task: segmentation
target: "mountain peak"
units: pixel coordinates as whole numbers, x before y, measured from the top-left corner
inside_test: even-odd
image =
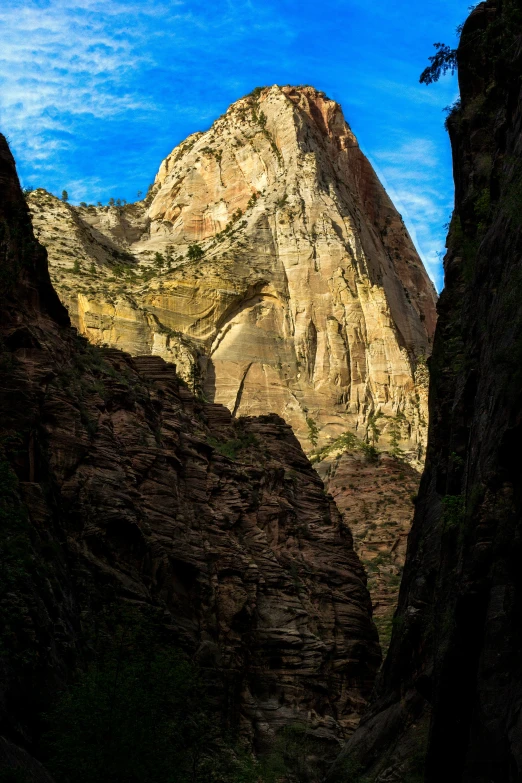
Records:
[[[77,208],[32,196],[33,217],[50,252],[55,284],[79,329],[93,341],[121,346],[132,353],[157,353],[176,364],[186,379],[198,384],[208,399],[226,404],[235,415],[277,412],[289,422],[306,448],[327,443],[349,429],[364,436],[371,416],[380,416],[384,440],[399,427],[399,439],[415,459],[421,457],[426,427],[424,387],[417,389],[420,364],[429,353],[435,322],[435,292],[401,219],[360,148],[338,104],[311,86],[276,86],[257,88],[233,104],[206,132],[192,134],[166,157],[145,200],[125,207]],[[70,279],[73,263],[81,276]]]

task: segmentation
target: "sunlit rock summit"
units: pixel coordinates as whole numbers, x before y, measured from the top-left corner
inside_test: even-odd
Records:
[[[257,89],[231,106],[206,132],[193,134],[165,158],[145,200],[130,205],[73,207],[38,189],[28,200],[39,239],[48,247],[52,280],[78,329],[93,342],[120,348],[132,354],[155,354],[175,363],[183,376],[210,401],[225,404],[236,415],[280,414],[290,424],[305,447],[327,443],[348,429],[365,437],[370,417],[380,413],[381,440],[390,441],[390,429],[414,458],[421,458],[426,426],[425,363],[434,330],[436,294],[403,223],[348,126],[339,105],[311,87],[274,87]]]

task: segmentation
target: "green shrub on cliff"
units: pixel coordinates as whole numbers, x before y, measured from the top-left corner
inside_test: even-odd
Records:
[[[153,263],[155,268],[160,272],[163,268],[165,264],[165,259],[164,257],[161,253],[157,252],[154,255],[154,259]]]
[[[303,724],[293,724],[279,731],[272,748],[260,761],[222,730],[204,678],[204,671],[175,648],[167,637],[160,621],[145,617],[133,610],[119,613],[102,617],[100,627],[90,628],[96,652],[92,663],[61,696],[47,716],[47,766],[58,783],[277,783],[290,780],[296,783],[306,783],[319,778],[317,763],[322,745]]]
[[[256,86],[250,93],[245,96],[246,98],[251,97],[256,101],[258,100],[263,90],[268,89],[264,86]]]
[[[401,430],[401,426],[405,419],[404,414],[400,413],[394,418],[392,418],[388,429],[388,433],[390,440],[390,454],[398,459],[402,459],[404,455],[403,451],[400,447],[400,441],[402,433]]]
[[[192,260],[193,261],[201,259],[203,257],[204,253],[203,249],[196,243],[188,246],[187,256],[188,260]]]
[[[331,453],[335,451],[358,451],[363,454],[368,461],[375,462],[379,460],[379,451],[374,445],[360,439],[353,433],[348,431],[344,433],[333,441],[325,446],[321,449],[313,454],[310,458],[311,463],[314,464],[326,458]]]
[[[444,530],[449,530],[459,527],[464,520],[465,506],[465,498],[460,495],[447,495],[442,498],[442,515],[444,526]]]
[[[319,431],[317,424],[313,418],[307,416],[306,423],[308,427],[308,437],[312,445],[312,446],[316,446],[318,441]]]
[[[213,437],[208,437],[208,443],[220,454],[234,460],[238,459],[238,454],[244,449],[254,446],[259,446],[259,441],[252,433],[247,433],[239,436],[239,437],[225,441],[221,441]]]
[[[488,22],[483,29],[478,29],[468,36],[465,44],[468,48],[472,46],[479,50],[483,50],[492,63],[504,57],[506,51],[515,46],[519,35],[522,22],[522,11],[518,0],[504,0],[497,14],[491,14]],[[420,75],[419,82],[428,85],[436,82],[449,71],[452,75],[458,70],[457,49],[442,43],[434,43],[436,54],[428,58],[430,63]],[[455,32],[460,39],[465,24],[460,24]],[[470,6],[471,11],[477,6]]]
[[[173,776],[173,770],[182,769],[188,759],[196,760],[199,748],[197,738],[202,728],[202,716],[198,706],[199,686],[188,664],[175,653],[150,648],[146,643],[138,646],[139,636],[121,627],[110,646],[62,697],[49,716],[50,768],[59,783],[89,783],[111,781],[150,783],[157,780],[172,781],[186,778]]]
[[[379,439],[381,433],[381,429],[379,428],[377,423],[379,419],[385,415],[380,411],[370,413],[368,417],[367,432],[368,441],[371,441],[372,445],[375,446]]]

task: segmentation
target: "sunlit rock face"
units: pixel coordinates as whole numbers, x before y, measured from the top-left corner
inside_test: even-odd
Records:
[[[145,201],[120,207],[71,207],[38,190],[29,197],[34,223],[49,251],[52,278],[77,327],[93,341],[119,347],[133,354],[148,352],[176,362],[184,377],[200,384],[207,399],[224,404],[237,415],[277,412],[291,425],[305,447],[310,448],[310,423],[318,428],[319,445],[349,428],[364,435],[371,412],[382,411],[383,442],[394,419],[401,413],[400,441],[413,456],[421,456],[427,418],[423,368],[435,325],[435,293],[403,223],[346,123],[339,105],[311,87],[272,87],[238,100],[207,132],[192,135],[164,160]]]

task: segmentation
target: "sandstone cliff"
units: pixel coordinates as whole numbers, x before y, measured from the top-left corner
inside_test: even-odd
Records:
[[[465,24],[457,54],[461,98],[447,120],[453,150],[456,197],[445,262],[445,288],[438,304],[439,316],[431,361],[430,406],[431,417],[426,465],[409,542],[392,641],[374,703],[337,766],[336,779],[349,781],[354,768],[367,781],[414,780],[478,783],[514,783],[522,778],[520,640],[522,510],[520,445],[522,402],[522,275],[522,125],[521,96],[522,51],[520,3],[508,0],[480,3]]]
[[[72,207],[39,190],[29,197],[34,226],[48,249],[53,282],[79,330],[93,342],[119,347],[134,355],[150,353],[176,363],[184,377],[202,390],[208,400],[224,404],[236,415],[280,414],[291,426],[307,450],[314,443],[316,427],[320,445],[348,429],[364,435],[369,415],[381,410],[389,424],[401,415],[401,442],[415,459],[422,459],[426,428],[426,400],[422,380],[435,324],[435,292],[403,224],[344,119],[339,105],[313,88],[274,87],[259,89],[236,103],[205,132],[192,135],[164,160],[146,200],[131,205],[107,207]]]
[[[280,728],[299,720],[323,746],[326,757],[354,727],[371,689],[380,658],[364,571],[353,549],[351,535],[288,426],[278,416],[234,419],[223,405],[198,403],[178,378],[174,367],[158,356],[132,357],[116,350],[94,347],[69,327],[69,319],[49,281],[45,250],[35,241],[10,152],[2,136],[0,140],[0,261],[2,318],[0,324],[0,447],[1,651],[2,683],[0,703],[1,763],[14,763],[36,747],[40,726],[38,717],[59,689],[89,657],[89,635],[96,618],[109,603],[150,607],[162,620],[174,643],[186,650],[212,678],[223,723],[258,747],[267,747]]]
[[[333,451],[315,466],[325,485],[326,490],[333,498],[345,522],[350,528],[354,541],[354,547],[368,574],[368,588],[371,594],[374,621],[377,627],[383,656],[387,650],[391,634],[393,616],[396,609],[400,583],[405,559],[407,539],[413,517],[414,505],[419,486],[420,474],[403,460],[388,454],[376,455],[371,459],[356,449],[346,450],[341,448]]]

